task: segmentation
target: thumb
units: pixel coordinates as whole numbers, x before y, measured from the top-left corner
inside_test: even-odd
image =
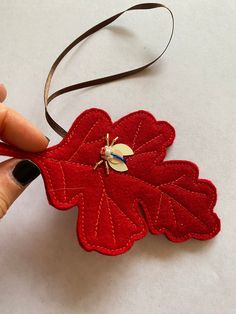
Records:
[[[32,162],[28,160],[23,160],[11,159],[0,163],[0,219],[4,216],[10,206],[15,200],[24,190],[30,182],[34,180],[40,173],[39,168]]]

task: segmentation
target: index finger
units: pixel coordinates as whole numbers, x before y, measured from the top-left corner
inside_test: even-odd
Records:
[[[23,150],[33,152],[37,152],[42,151],[46,148],[48,144],[48,140],[40,130],[39,130],[29,122],[21,115],[14,110],[8,107],[1,103],[0,104],[0,137],[3,141]]]

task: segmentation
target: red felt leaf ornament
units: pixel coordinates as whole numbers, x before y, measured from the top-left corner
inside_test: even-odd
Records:
[[[208,240],[215,236],[220,230],[220,220],[213,211],[216,201],[216,189],[210,181],[198,178],[198,168],[194,163],[187,161],[164,161],[167,147],[171,145],[175,136],[175,131],[169,123],[162,121],[158,121],[149,113],[145,111],[134,112],[113,123],[107,113],[99,109],[90,109],[80,114],[67,133],[60,125],[56,123],[47,111],[48,104],[55,98],[65,93],[75,90],[116,80],[139,72],[150,66],[160,58],[166,50],[172,38],[174,27],[174,21],[172,12],[162,4],[154,3],[146,3],[134,6],[96,25],[75,40],[61,53],[52,66],[45,85],[44,98],[46,118],[51,127],[64,138],[59,144],[39,153],[31,153],[22,151],[5,143],[0,143],[0,154],[13,157],[32,160],[41,170],[49,203],[60,210],[65,210],[74,206],[78,206],[78,214],[77,233],[79,241],[85,250],[90,251],[94,250],[107,255],[117,255],[128,251],[135,241],[144,237],[149,230],[153,234],[165,234],[168,239],[174,242],[180,242],[193,238],[201,240]],[[119,16],[128,11],[154,8],[164,8],[168,10],[172,19],[172,31],[168,42],[164,50],[156,59],[141,67],[121,73],[69,86],[55,92],[49,96],[49,91],[52,78],[57,67],[66,54],[80,42],[95,32],[116,20]]]
[[[215,236],[220,231],[220,222],[213,210],[216,200],[216,189],[210,181],[198,179],[198,169],[196,165],[187,161],[163,161],[168,146],[172,144],[175,134],[173,127],[166,122],[156,120],[150,113],[143,111],[134,112],[124,117],[113,124],[107,113],[98,109],[91,109],[84,112],[76,119],[68,133],[60,143],[40,153],[30,153],[21,151],[1,143],[0,150],[1,154],[8,155],[18,158],[27,158],[36,163],[41,170],[45,185],[49,203],[55,207],[64,210],[78,205],[79,213],[77,231],[79,241],[86,250],[95,250],[103,254],[114,255],[123,253],[129,249],[135,241],[145,236],[148,230],[154,234],[165,234],[171,241],[181,242],[191,238],[206,240]],[[134,155],[127,158],[128,171],[121,173],[111,169],[108,176],[103,164],[94,171],[94,166],[100,158],[100,150],[104,145],[106,133],[110,133],[110,138],[120,137],[118,141],[127,145],[134,151]],[[145,219],[141,213],[140,208],[145,212]]]

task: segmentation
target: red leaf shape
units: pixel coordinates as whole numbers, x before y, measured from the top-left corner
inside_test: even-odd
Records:
[[[171,241],[180,242],[191,238],[206,240],[215,236],[220,231],[220,222],[213,210],[216,200],[216,189],[210,181],[198,179],[198,169],[196,165],[187,161],[169,161],[163,162],[167,147],[172,144],[175,134],[174,130],[167,122],[157,121],[150,113],[143,111],[134,112],[124,117],[113,124],[109,116],[104,111],[97,109],[90,109],[81,114],[74,122],[66,137],[57,145],[37,154],[23,152],[5,144],[0,144],[0,153],[19,158],[28,158],[35,162],[40,168],[44,179],[49,203],[59,209],[64,210],[76,205],[79,209],[77,232],[80,243],[88,251],[95,250],[103,254],[116,255],[125,252],[133,245],[134,241],[144,237],[148,230],[154,234],[165,234]],[[94,170],[94,165],[100,158],[100,148],[105,145],[105,134],[110,133],[110,138],[119,137],[119,142],[129,146],[134,150],[134,155],[127,158],[128,171],[122,174],[111,169],[108,176],[103,165]],[[142,208],[145,218],[141,213]]]

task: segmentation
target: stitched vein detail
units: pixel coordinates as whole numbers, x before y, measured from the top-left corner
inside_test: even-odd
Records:
[[[175,202],[186,211],[196,220],[198,220],[203,227],[206,228],[207,232],[209,228],[207,224],[204,223],[206,222],[204,222],[190,210],[185,207],[178,201],[174,198],[167,194],[169,198]]]
[[[189,189],[182,187],[178,185],[173,182],[172,181],[171,185],[176,187],[185,191],[188,191],[192,193],[193,194],[197,194],[203,196],[203,197],[207,197],[207,195],[203,193],[194,191],[190,191]],[[165,185],[167,185],[166,183]]]
[[[71,161],[73,159],[74,155],[76,155],[81,147],[85,144],[86,140],[89,136],[95,127],[100,121],[100,119],[99,119],[95,122],[94,122],[89,131],[82,141],[80,145],[68,160],[69,161]]]
[[[109,216],[109,218],[111,226],[112,232],[112,236],[114,244],[116,244],[116,238],[114,229],[114,225],[111,213],[111,210],[109,204],[108,199],[105,188],[104,182],[100,172],[99,171],[100,180],[101,178],[101,183],[103,187],[103,191],[106,198],[107,205]]]
[[[140,150],[146,145],[147,145],[151,142],[160,137],[164,135],[162,134],[163,133],[159,134],[154,137],[153,137],[149,140],[140,146],[135,150],[135,154],[136,153]]]
[[[208,226],[203,222],[201,221],[199,217],[198,217],[194,214],[187,208],[185,207],[174,198],[169,195],[166,191],[162,191],[160,187],[162,186],[156,186],[151,184],[136,177],[125,174],[125,175],[130,177],[139,181],[141,181],[153,188],[158,190],[166,195],[181,206],[182,206],[183,209],[188,212],[193,216],[196,218],[194,219],[198,219],[202,225],[207,228],[208,231]],[[197,192],[197,193],[202,195],[205,196],[203,195],[207,196],[206,195],[205,193],[201,193]],[[209,211],[212,205],[212,203],[211,201],[211,205],[208,209],[208,211]],[[193,192],[189,190],[188,190],[186,191]],[[195,184],[196,186],[196,183]]]
[[[117,205],[118,204],[113,201],[115,200],[112,200],[108,195],[107,197],[113,204],[121,213],[123,216],[124,217],[136,228],[138,227],[125,212]]]
[[[109,204],[109,202],[107,197],[106,195],[106,199],[109,215],[109,219],[111,224],[112,230],[112,235],[114,244],[116,244],[116,240],[114,228],[114,224],[113,219],[111,214],[111,210]]]
[[[62,174],[63,190],[62,188],[63,192],[63,198],[65,202],[66,200],[66,188],[65,190],[66,186],[65,179],[65,175],[64,171],[62,167],[62,163],[60,161],[59,163],[60,169]]]
[[[77,187],[68,187],[64,188],[52,189],[47,190],[50,191],[54,191],[54,192],[63,190],[67,191],[68,190],[79,190],[79,188]]]
[[[154,225],[153,223],[154,226],[156,224],[159,217],[161,205],[163,196],[163,192],[161,190],[160,192],[161,194],[160,195],[159,204],[157,210],[156,217],[154,221]]]
[[[135,134],[133,141],[132,148],[134,150],[137,138],[140,131],[141,126],[143,122],[143,120],[139,120],[141,121],[139,123],[136,131]]]
[[[84,213],[84,207],[85,209],[84,202],[84,198],[82,193],[78,194],[81,195],[81,204],[82,210],[80,211],[81,213],[81,223],[83,238],[84,243],[91,249],[99,250],[101,249],[105,252],[111,253],[115,252],[118,254],[124,252],[124,248],[126,250],[133,245],[134,241],[139,239],[143,237],[145,231],[143,227],[142,230],[136,234],[133,234],[129,239],[126,244],[118,248],[113,249],[105,247],[100,245],[94,244],[92,244],[87,241],[84,225],[85,218]],[[132,208],[134,207],[135,202],[134,200]]]
[[[170,205],[170,210],[173,216],[173,217],[175,223],[176,228],[177,226],[177,222],[176,217],[173,206],[172,201],[170,198],[168,201]]]
[[[97,239],[98,231],[98,227],[100,216],[102,204],[105,193],[105,192],[104,188],[102,191],[102,195],[99,203],[98,213],[96,222],[95,227],[95,236]]]

